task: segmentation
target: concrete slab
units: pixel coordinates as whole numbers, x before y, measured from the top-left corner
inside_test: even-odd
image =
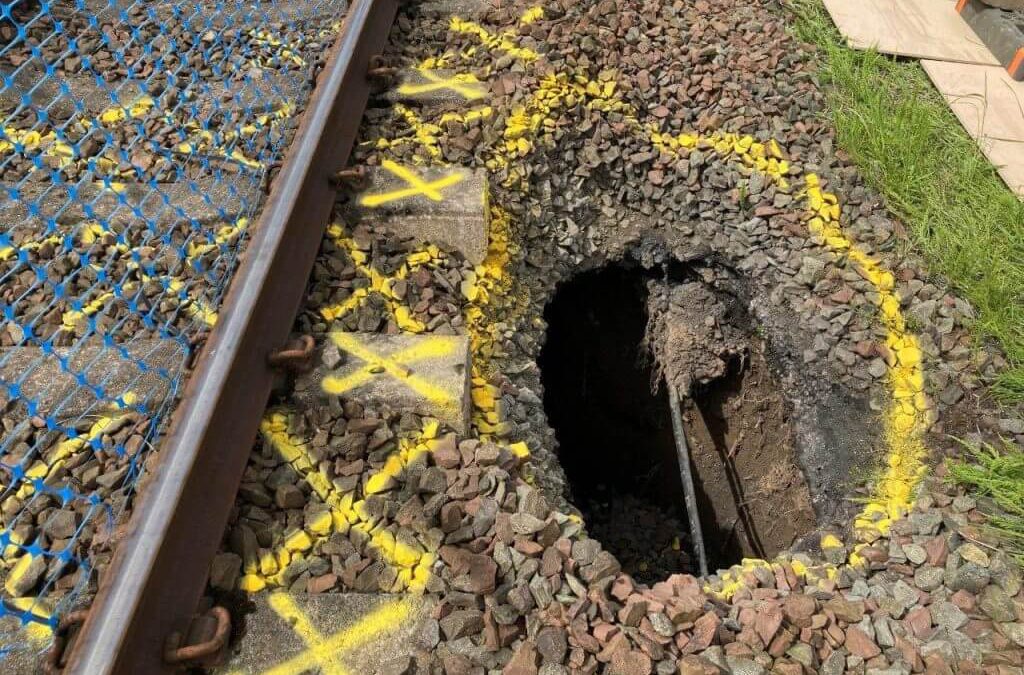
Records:
[[[24,627],[19,619],[10,615],[0,617],[0,670],[6,675],[34,675],[43,672],[41,668],[50,644],[50,630],[41,624],[29,624],[29,627]],[[19,611],[19,608],[12,607],[10,611]]]
[[[390,101],[414,104],[422,108],[462,106],[467,104],[483,102],[488,96],[489,89],[487,84],[478,80],[470,74],[449,70],[434,70],[414,68],[407,68],[399,71],[392,86],[383,97]]]
[[[84,184],[77,188],[76,198],[72,199],[64,186],[41,183],[26,184],[17,200],[12,200],[6,191],[0,191],[0,231],[9,232],[24,224],[32,230],[44,228],[42,221],[32,228],[28,206],[36,203],[41,217],[54,217],[59,224],[76,226],[90,217],[86,212],[86,206],[91,210],[91,220],[106,219],[112,228],[144,228],[150,222],[160,231],[195,220],[202,226],[232,223],[246,213],[257,208],[264,198],[261,191],[240,181],[233,194],[231,182],[204,176],[189,181],[161,183],[156,190],[144,183],[126,182],[120,195],[104,188],[102,184]],[[141,218],[134,212],[138,208]]]
[[[255,596],[256,611],[245,617],[242,637],[232,647],[228,663],[213,672],[230,674],[277,672],[300,673],[356,673],[370,675],[385,671],[385,666],[402,659],[411,659],[417,648],[416,636],[435,604],[434,600],[422,596],[362,594],[292,594],[278,592]]]
[[[5,385],[18,382],[21,390],[20,398],[36,400],[39,416],[53,414],[61,421],[72,421],[84,414],[107,409],[111,400],[131,393],[137,402],[152,407],[160,404],[170,393],[175,379],[181,377],[186,355],[183,346],[175,340],[136,340],[123,347],[127,355],[118,348],[105,347],[98,341],[88,342],[79,347],[56,348],[53,355],[45,355],[39,347],[15,347],[0,350],[0,381]],[[7,386],[0,386],[0,406],[9,401]],[[99,398],[91,387],[97,385],[103,388],[106,397]],[[61,369],[60,358],[68,358],[68,370]],[[88,384],[82,384],[77,379],[79,373],[84,373]]]
[[[475,19],[482,17],[484,13],[493,7],[495,3],[490,0],[423,0],[417,7],[418,12],[425,16],[437,17],[442,16],[457,16],[461,18]]]
[[[121,103],[127,105],[142,96],[142,91],[137,83],[129,81],[110,84],[109,88],[98,86],[94,77],[81,74],[67,74],[60,77],[46,77],[45,66],[39,59],[33,58],[14,71],[14,82],[12,87],[0,91],[0,108],[5,116],[20,105],[24,94],[29,94],[32,105],[46,110],[49,116],[60,125],[73,115],[77,114],[79,119],[90,118],[114,106],[110,91],[115,93]],[[75,100],[80,101],[84,110],[76,113],[75,104]],[[67,84],[70,95],[62,93],[62,84]]]
[[[489,228],[489,208],[487,179],[484,172],[451,167],[425,169],[408,167],[386,160],[381,167],[369,169],[367,187],[352,197],[342,211],[345,221],[352,225],[361,222],[390,231],[397,235],[410,237],[460,251],[472,264],[479,264],[486,258]]]
[[[461,433],[468,429],[470,406],[470,357],[468,336],[412,335],[392,335],[335,331],[329,335],[329,343],[321,348],[317,357],[317,367],[310,373],[299,378],[295,385],[295,399],[306,405],[321,405],[330,398],[343,397],[377,407],[385,406],[394,411],[410,411],[437,418]]]

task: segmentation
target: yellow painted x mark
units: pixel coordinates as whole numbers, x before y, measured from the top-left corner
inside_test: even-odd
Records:
[[[443,90],[451,90],[468,100],[475,100],[483,97],[487,94],[480,82],[470,74],[459,74],[449,77],[439,75],[433,71],[417,67],[417,72],[427,81],[422,83],[406,83],[399,86],[397,90],[400,95],[413,96]]]
[[[454,397],[442,388],[415,374],[408,366],[415,362],[438,358],[449,354],[454,350],[456,342],[441,336],[424,336],[417,345],[386,355],[376,354],[364,345],[351,333],[336,331],[330,334],[332,341],[340,348],[365,362],[366,367],[343,377],[328,376],[323,379],[322,388],[327,394],[340,395],[367,382],[382,372],[391,376],[433,404],[442,406],[454,402]]]
[[[408,187],[375,194],[366,195],[360,198],[359,205],[372,208],[386,203],[420,195],[436,202],[443,201],[443,195],[441,191],[462,181],[463,177],[460,173],[452,173],[435,180],[427,181],[409,169],[398,164],[391,160],[383,160],[381,167],[393,175],[404,181]]]
[[[327,233],[337,245],[347,251],[358,273],[369,280],[369,286],[356,288],[345,301],[319,309],[321,314],[328,322],[339,319],[363,304],[372,292],[378,294],[384,299],[386,308],[400,329],[412,333],[422,333],[427,327],[415,318],[411,310],[395,293],[393,289],[395,282],[406,279],[410,273],[423,265],[439,260],[442,254],[436,246],[430,245],[407,256],[404,262],[392,276],[386,276],[367,263],[367,253],[356,248],[355,242],[350,238],[343,236],[343,228],[336,223],[328,227]]]
[[[263,671],[260,675],[297,675],[316,669],[325,675],[350,675],[350,671],[343,664],[343,658],[351,651],[397,628],[411,616],[415,601],[408,598],[387,601],[353,624],[332,635],[325,635],[316,629],[309,617],[300,609],[288,593],[277,592],[268,595],[268,603],[273,611],[283,620],[290,625],[306,646],[304,651],[282,663]]]

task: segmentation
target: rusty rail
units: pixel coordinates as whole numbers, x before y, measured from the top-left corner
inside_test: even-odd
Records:
[[[300,127],[226,299],[223,312],[177,410],[149,486],[141,496],[124,541],[120,543],[87,618],[68,655],[66,671],[86,675],[113,673],[168,673],[180,668],[163,661],[165,641],[174,631],[184,635],[204,591],[210,563],[220,541],[271,388],[273,371],[267,357],[285,344],[335,198],[330,178],[346,163],[370,92],[366,76],[371,57],[382,50],[397,10],[397,0],[354,0],[306,111]]]

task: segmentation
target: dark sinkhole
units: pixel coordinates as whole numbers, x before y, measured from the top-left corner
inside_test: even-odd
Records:
[[[644,583],[658,582],[673,573],[698,573],[688,521],[666,385],[653,386],[653,357],[646,346],[649,283],[661,276],[627,261],[584,272],[560,284],[544,312],[548,326],[546,342],[539,357],[546,413],[558,439],[558,456],[569,483],[569,496],[584,515],[588,533],[619,559],[625,571]],[[771,557],[814,528],[815,523],[804,476],[796,464],[789,408],[765,359],[763,343],[749,331],[749,322],[740,309],[729,322],[747,344],[720,377],[681,395],[681,416],[686,437],[705,549],[711,570],[727,567],[748,556]],[[693,283],[684,270],[671,271],[668,283]]]
[[[647,276],[638,268],[614,265],[581,274],[561,285],[544,312],[548,327],[547,340],[539,359],[543,382],[545,411],[559,441],[559,458],[570,484],[572,498],[585,517],[588,532],[619,559],[625,571],[642,581],[657,581],[674,572],[692,572],[684,504],[666,390],[663,386],[652,394],[652,365],[642,346],[646,328]]]

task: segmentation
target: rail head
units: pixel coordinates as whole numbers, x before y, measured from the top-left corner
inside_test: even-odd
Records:
[[[294,141],[227,296],[221,318],[197,365],[165,440],[151,481],[140,498],[127,532],[105,574],[92,607],[68,657],[66,672],[89,674],[174,672],[178,667],[163,662],[164,641],[171,632],[184,630],[204,591],[210,562],[220,541],[268,398],[274,373],[266,358],[286,341],[334,201],[330,178],[348,159],[370,91],[366,73],[372,57],[382,51],[397,10],[397,0],[354,0],[304,115]]]

